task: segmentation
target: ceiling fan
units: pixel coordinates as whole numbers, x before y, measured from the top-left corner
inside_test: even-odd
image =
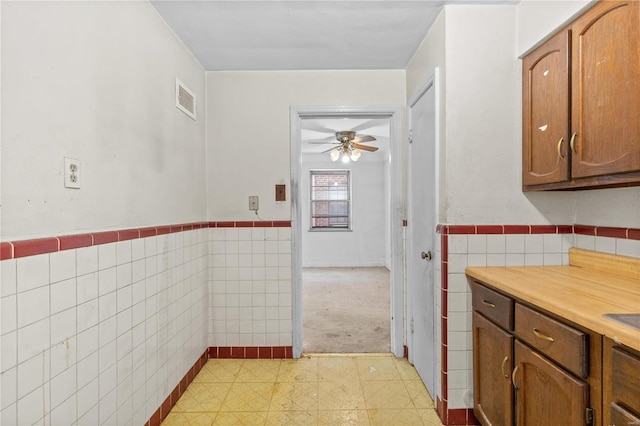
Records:
[[[335,133],[336,142],[332,142],[324,140],[320,141],[310,141],[311,144],[326,144],[339,145],[322,152],[325,153],[330,152],[331,161],[337,161],[341,156],[344,163],[349,162],[349,160],[357,161],[361,155],[361,151],[375,152],[380,148],[364,145],[361,144],[365,143],[375,141],[375,137],[368,135],[357,135],[355,131],[339,131]]]

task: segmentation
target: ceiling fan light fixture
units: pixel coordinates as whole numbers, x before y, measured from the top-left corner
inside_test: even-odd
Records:
[[[347,153],[343,153],[342,158],[341,158],[343,163],[349,163],[350,161],[349,154]]]
[[[350,154],[351,161],[357,162],[361,155],[361,151],[357,149],[353,149]]]
[[[340,155],[340,151],[337,148],[330,151],[330,156],[332,161],[336,161],[339,159]]]

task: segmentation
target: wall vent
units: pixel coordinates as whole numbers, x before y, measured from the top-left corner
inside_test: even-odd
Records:
[[[194,93],[185,86],[180,80],[176,79],[176,107],[182,111],[194,120],[196,120],[196,99]]]

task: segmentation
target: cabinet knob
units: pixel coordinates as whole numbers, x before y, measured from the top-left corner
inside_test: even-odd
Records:
[[[424,250],[421,254],[421,258],[424,260],[426,260],[430,261],[432,259],[432,255],[431,251],[424,252]]]

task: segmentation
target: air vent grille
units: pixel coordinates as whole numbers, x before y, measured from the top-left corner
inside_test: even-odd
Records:
[[[176,79],[176,107],[182,111],[190,117],[195,120],[196,118],[196,99],[194,93],[187,88],[182,82]]]

